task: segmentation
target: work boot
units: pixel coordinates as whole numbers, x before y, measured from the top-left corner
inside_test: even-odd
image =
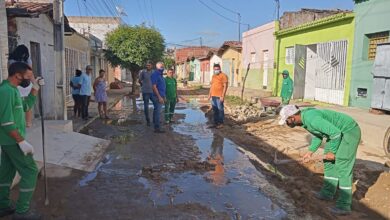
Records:
[[[325,201],[332,201],[333,199],[333,198],[322,195],[320,192],[312,192],[314,193],[314,197],[320,200]]]
[[[0,218],[3,217],[13,214],[15,211],[15,207],[12,205],[10,205],[10,206],[6,208],[0,209]]]
[[[24,213],[15,213],[13,216],[12,220],[41,220],[43,219],[41,215],[37,213],[30,210]]]
[[[329,208],[329,210],[332,214],[340,216],[343,216],[351,214],[351,212],[352,211],[348,210],[341,209],[337,207],[331,207],[333,208]]]

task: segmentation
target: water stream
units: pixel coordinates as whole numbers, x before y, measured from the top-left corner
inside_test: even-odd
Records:
[[[233,218],[254,219],[281,219],[286,216],[286,212],[275,204],[265,195],[261,191],[268,183],[263,175],[255,168],[246,155],[239,151],[237,146],[231,141],[219,135],[208,129],[206,124],[207,120],[203,112],[199,110],[196,100],[187,104],[179,104],[176,113],[185,115],[184,119],[173,125],[174,131],[181,134],[192,136],[200,150],[202,160],[209,160],[216,165],[216,170],[202,174],[191,172],[187,172],[179,174],[175,173],[170,173],[166,175],[167,181],[162,183],[158,183],[142,178],[140,180],[146,187],[150,189],[150,196],[156,205],[163,205],[195,202],[203,204],[217,211],[226,211],[230,213]]]

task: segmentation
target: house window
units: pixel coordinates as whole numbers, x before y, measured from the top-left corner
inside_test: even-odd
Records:
[[[385,43],[389,41],[389,32],[381,32],[379,33],[371,34],[367,35],[367,36],[369,40],[368,51],[368,59],[370,60],[374,60],[376,55],[377,45],[381,43]]]
[[[255,63],[256,61],[256,52],[251,52],[251,63]]]
[[[295,47],[287,47],[286,50],[286,54],[285,63],[288,64],[294,64],[295,56]]]

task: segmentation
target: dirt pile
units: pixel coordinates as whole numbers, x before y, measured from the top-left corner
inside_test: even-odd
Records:
[[[250,104],[245,104],[247,105],[227,106],[225,107],[225,111],[230,115],[231,119],[238,123],[245,123],[250,122],[257,121],[269,115],[260,109]]]

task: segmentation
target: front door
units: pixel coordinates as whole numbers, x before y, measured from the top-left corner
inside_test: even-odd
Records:
[[[317,61],[315,83],[315,100],[334,104],[343,105],[345,84],[346,70],[347,46],[347,41],[339,41],[335,42],[329,42],[317,44]]]
[[[223,59],[222,66],[222,71],[226,74],[229,79],[229,83],[230,85],[232,80],[231,77],[231,61],[228,59]]]
[[[263,89],[267,89],[268,83],[268,77],[269,61],[269,51],[267,50],[268,51],[263,51]]]
[[[302,99],[304,98],[305,88],[305,84],[306,64],[306,57],[307,49],[305,45],[296,45],[295,48],[295,55],[294,76],[294,85],[293,98],[296,99]]]

